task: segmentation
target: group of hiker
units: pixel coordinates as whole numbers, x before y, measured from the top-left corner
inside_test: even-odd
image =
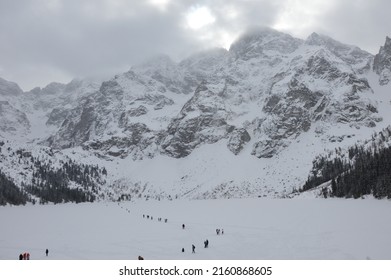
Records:
[[[219,235],[224,235],[224,229],[216,229],[216,234]],[[148,219],[153,220],[153,216],[145,214],[143,214],[142,217]],[[207,238],[204,242],[204,248],[208,248],[209,246],[209,241]],[[193,243],[191,247],[192,253],[195,253],[195,250],[196,248],[194,244]],[[185,230],[186,228],[185,224],[182,224],[182,230]],[[145,259],[141,256],[138,256],[139,261]],[[185,248],[183,247],[182,246],[181,252],[183,253],[185,252]],[[164,220],[163,219],[159,217],[157,220],[160,222]],[[168,221],[167,217],[166,219],[165,217],[164,222],[167,223]]]
[[[209,242],[207,238],[204,242],[204,248],[208,248],[209,244]],[[195,248],[196,248],[194,244],[192,244],[192,253],[195,253]],[[184,247],[183,249],[182,247],[182,253],[186,252],[185,251]]]
[[[153,220],[153,216],[143,214],[143,218],[145,218]],[[160,223],[163,219],[159,217],[158,220]],[[166,219],[165,217],[164,222],[167,223],[168,221],[167,217]]]
[[[204,248],[208,248],[209,244],[209,240],[207,238],[204,242]],[[220,233],[223,234],[224,234],[224,230],[222,229],[216,229],[217,234],[219,235]],[[195,246],[196,245],[192,244],[192,253],[195,253]],[[184,231],[185,227],[185,224],[182,224],[182,228]],[[185,251],[184,247],[183,249],[182,247],[182,253],[186,252]]]
[[[19,260],[30,260],[30,253],[28,252],[23,252],[25,253],[21,253],[19,256]],[[47,248],[45,251],[46,258],[48,255],[49,251]]]
[[[30,260],[30,253],[26,252],[22,253],[19,255],[19,260]]]
[[[30,253],[28,252],[24,252],[19,255],[19,260],[30,260]],[[219,235],[221,234],[222,236],[224,233],[224,229],[216,229],[216,234]],[[204,242],[204,248],[208,248],[209,244],[209,240],[207,238]],[[153,216],[149,215],[143,214],[143,218],[147,218],[148,219],[153,220]],[[191,247],[192,249],[192,253],[195,253],[195,248],[196,248],[194,244],[193,243]],[[46,257],[48,257],[49,251],[50,250],[46,249],[45,252]],[[182,228],[184,231],[186,227],[185,224],[182,224]],[[145,259],[141,256],[138,257],[139,261]],[[159,217],[157,220],[160,222],[164,220],[163,219]],[[169,221],[167,220],[169,219],[165,218],[164,221],[166,223]],[[185,251],[184,247],[183,249],[182,247],[182,253],[186,252]],[[127,210],[130,214],[130,210],[127,209]]]
[[[224,229],[216,229],[216,234],[219,235],[224,235]],[[209,240],[207,238],[204,242],[204,248],[208,248],[209,244]],[[153,220],[153,218],[152,216],[143,214],[143,218],[145,218]],[[192,244],[192,253],[195,253],[195,248],[196,248],[194,244]],[[186,227],[185,224],[182,224],[182,228],[184,231]],[[181,252],[183,253],[185,252],[185,248],[184,250],[183,246]],[[158,221],[162,221],[162,218],[158,218]],[[164,220],[166,224],[168,220],[166,219],[164,219]]]
[[[192,253],[195,253],[195,248],[196,248],[194,244],[192,244]],[[181,251],[182,251],[183,254],[185,251],[185,250],[183,247]]]

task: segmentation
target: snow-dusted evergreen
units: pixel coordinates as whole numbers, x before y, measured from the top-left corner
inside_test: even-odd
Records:
[[[344,44],[326,36],[313,33],[305,41],[269,28],[249,30],[234,42],[229,50],[214,49],[196,54],[176,63],[166,56],[157,56],[107,81],[74,80],[68,84],[51,83],[46,87],[24,92],[14,83],[0,79],[0,136],[3,142],[11,141],[13,150],[22,149],[32,153],[53,148],[53,156],[46,156],[54,163],[64,156],[83,165],[104,167],[107,172],[103,180],[98,173],[95,179],[101,188],[95,196],[117,198],[127,194],[136,197],[172,198],[177,197],[202,198],[231,197],[283,196],[303,186],[311,169],[313,158],[325,150],[352,145],[358,140],[365,139],[390,124],[391,94],[389,79],[390,38],[375,56],[357,47]],[[0,166],[2,171],[21,188],[20,172],[25,168],[33,173],[33,168],[22,164],[9,167],[13,154],[6,154],[2,148]],[[24,184],[31,184],[32,176],[24,179]]]

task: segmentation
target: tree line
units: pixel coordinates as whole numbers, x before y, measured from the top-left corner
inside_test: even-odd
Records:
[[[45,161],[33,156],[29,153],[19,152],[17,150],[16,154],[19,158],[19,162],[23,157],[28,159],[31,165],[32,173],[32,178],[30,182],[22,182],[20,186],[16,185],[10,178],[0,171],[0,205],[4,205],[8,204],[17,205],[25,204],[28,202],[44,204],[50,202],[56,203],[75,202],[94,202],[98,196],[101,187],[105,182],[105,177],[107,174],[106,168],[101,168],[96,165],[90,165],[82,164],[70,159],[64,162],[62,161],[59,167],[53,165],[51,160]]]
[[[100,189],[101,175],[107,174],[105,168],[101,169],[97,166],[78,164],[74,161],[70,160],[64,163],[61,168],[55,169],[49,164],[38,161],[35,162],[35,169],[31,183],[25,187],[26,191],[31,194],[40,198],[40,203],[44,203],[51,202],[55,203],[72,202],[93,202],[96,198],[97,194]]]
[[[305,191],[316,187],[325,182],[331,181],[331,189],[324,188],[322,192],[325,197],[329,196],[353,198],[358,198],[364,195],[372,194],[376,198],[391,198],[391,148],[387,144],[391,137],[391,131],[389,127],[387,129],[378,134],[374,134],[372,138],[371,145],[356,145],[349,148],[346,157],[342,154],[341,149],[336,149],[336,155],[333,159],[328,156],[319,156],[313,163],[313,168],[311,174],[300,191]]]
[[[14,205],[25,205],[28,200],[29,199],[27,194],[19,189],[19,187],[15,185],[13,181],[12,181],[4,174],[0,171],[0,205],[2,206],[7,204],[8,203]]]

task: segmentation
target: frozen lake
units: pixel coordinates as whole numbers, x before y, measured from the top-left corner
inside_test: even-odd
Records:
[[[318,259],[391,259],[391,203],[387,200],[362,199],[358,200],[330,199],[235,199],[230,200],[207,200],[191,201],[183,200],[110,203],[47,205],[30,205],[18,207],[0,207],[0,259],[17,259],[20,253],[29,252],[32,259],[136,259],[140,255],[147,259]],[[216,235],[216,229],[224,229],[224,235]],[[192,244],[196,245],[195,254],[190,253]],[[205,239],[209,239],[209,248],[204,248]],[[45,248],[49,248],[49,257],[45,256]],[[149,214],[153,219],[142,218]]]

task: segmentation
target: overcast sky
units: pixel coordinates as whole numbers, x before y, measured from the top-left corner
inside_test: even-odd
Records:
[[[268,26],[303,39],[315,32],[327,35],[344,43],[356,45],[363,49],[375,54],[384,43],[386,36],[391,36],[391,1],[387,0],[219,0],[92,0],[0,0],[0,77],[17,82],[25,91],[37,86],[43,87],[51,81],[68,82],[73,78],[96,77],[108,77],[128,70],[130,66],[156,54],[167,54],[177,61],[196,51],[212,47],[229,47],[233,40],[250,26]]]

